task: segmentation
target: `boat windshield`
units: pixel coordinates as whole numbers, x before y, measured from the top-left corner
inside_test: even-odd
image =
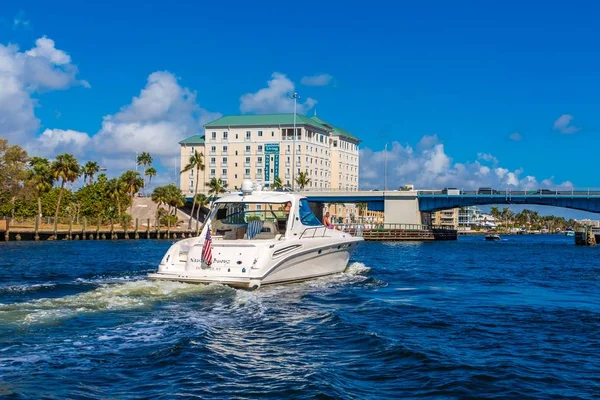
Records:
[[[291,207],[291,202],[279,203],[249,203],[235,202],[233,203],[217,203],[216,207],[211,216],[210,223],[211,233],[216,236],[219,236],[226,240],[249,239],[272,239],[285,234],[289,215]]]

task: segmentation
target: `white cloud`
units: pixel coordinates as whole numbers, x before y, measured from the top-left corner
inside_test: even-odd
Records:
[[[261,89],[254,93],[246,93],[240,97],[240,110],[244,113],[292,113],[294,109],[294,101],[290,98],[294,91],[295,86],[293,82],[283,74],[276,72],[272,74],[272,79],[268,81],[268,87]],[[305,102],[297,101],[297,113],[305,113],[316,105],[317,101],[311,98],[307,98]]]
[[[488,153],[483,153],[479,152],[478,154],[477,152],[477,158],[484,161],[489,162],[495,165],[498,164],[498,159],[492,155]]]
[[[518,141],[522,140],[522,136],[521,134],[517,132],[514,132],[509,135],[509,139],[513,140],[514,141]]]
[[[572,120],[573,120],[573,116],[568,114],[562,114],[558,119],[554,121],[553,129],[563,134],[574,134],[581,129],[571,124]]]
[[[389,189],[395,189],[405,184],[413,184],[420,189],[440,189],[446,187],[454,187],[467,190],[482,187],[493,187],[498,189],[513,188],[519,188],[524,189],[544,187],[569,187],[573,185],[569,182],[555,183],[553,177],[547,179],[540,182],[533,176],[523,176],[523,169],[512,170],[497,165],[498,161],[495,156],[485,153],[477,153],[478,160],[472,162],[462,163],[453,162],[452,158],[445,153],[444,145],[428,136],[421,139],[416,149],[408,145],[403,146],[397,142],[393,142],[387,153],[387,181]],[[385,155],[384,151],[374,151],[368,148],[362,148],[360,152],[360,185],[361,189],[382,188]],[[492,167],[485,165],[480,161],[492,163]]]
[[[196,94],[187,88],[180,86],[175,75],[165,71],[159,71],[149,75],[146,86],[141,90],[139,96],[133,98],[131,103],[121,108],[118,113],[104,117],[101,130],[92,138],[96,152],[102,154],[132,154],[144,151],[149,152],[154,156],[162,157],[166,160],[179,154],[179,148],[178,141],[199,133],[203,131],[202,124],[210,120],[219,118],[222,114],[210,112],[198,106],[196,102]]]
[[[32,96],[37,92],[52,90],[63,90],[76,85],[90,86],[84,81],[80,81],[76,79],[78,71],[76,66],[72,64],[70,56],[65,52],[55,48],[55,42],[45,36],[36,41],[36,47],[22,53],[15,45],[0,45],[0,136],[4,137],[17,144],[26,144],[35,134],[39,128],[39,121],[35,116],[34,109],[37,101]]]
[[[26,145],[26,149],[32,154],[44,156],[51,156],[62,153],[67,152],[77,156],[84,154],[89,149],[88,146],[91,140],[89,136],[85,133],[72,130],[46,129],[43,133],[32,142]]]
[[[429,148],[434,146],[434,145],[439,143],[439,139],[437,134],[433,134],[435,135],[424,135],[420,140],[417,145],[418,150],[419,149],[424,149]]]
[[[319,74],[311,76],[306,76],[302,77],[300,82],[302,85],[309,86],[325,86],[329,84],[333,78],[330,74],[324,73],[320,74]]]
[[[37,57],[44,58],[56,65],[63,65],[68,64],[72,61],[70,57],[65,51],[59,50],[55,48],[55,42],[45,36],[37,39],[36,42],[36,47],[33,48],[27,51],[26,54],[32,57]]]

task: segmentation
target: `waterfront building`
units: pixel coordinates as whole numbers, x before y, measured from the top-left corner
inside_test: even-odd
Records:
[[[329,203],[324,205],[324,206],[322,211],[324,216],[326,212],[329,212],[333,222],[346,224],[363,223],[373,223],[382,224],[384,221],[384,211],[377,211],[369,210],[365,207],[360,207],[359,204],[349,203]]]
[[[205,183],[214,178],[220,178],[232,189],[239,188],[244,179],[249,179],[268,188],[278,177],[286,186],[297,187],[292,180],[297,179],[300,172],[304,172],[310,180],[306,188],[316,190],[327,189],[353,191],[358,190],[359,172],[359,146],[360,140],[346,131],[316,116],[309,117],[296,113],[296,138],[294,147],[294,114],[241,115],[225,116],[205,125],[205,135],[197,135],[181,141],[181,167],[186,165],[193,150],[197,149],[204,154],[205,170],[203,176],[195,177],[188,172],[181,174],[180,187],[184,194],[194,193],[195,179],[199,179],[199,192],[206,190]]]
[[[459,208],[455,208],[451,209],[443,210],[432,213],[432,224],[437,225],[451,227],[457,227],[459,223]]]
[[[459,212],[458,221],[458,225],[462,227],[470,227],[477,224],[478,221],[482,212],[477,206],[467,206],[459,208]]]
[[[600,227],[600,220],[583,219],[579,220],[574,220],[581,225],[595,227]]]

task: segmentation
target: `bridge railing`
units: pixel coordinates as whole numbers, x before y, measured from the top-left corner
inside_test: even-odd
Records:
[[[484,191],[478,190],[459,190],[449,193],[443,190],[417,190],[418,195],[432,195],[447,196],[474,195],[487,197],[488,196],[504,196],[508,197],[515,196],[536,196],[534,197],[547,196],[551,197],[560,196],[600,196],[600,189],[557,189],[553,190],[549,189],[519,190],[511,190],[507,189],[503,190],[497,190],[493,189]]]

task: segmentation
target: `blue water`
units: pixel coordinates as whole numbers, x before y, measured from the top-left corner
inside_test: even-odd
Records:
[[[0,243],[0,396],[27,398],[182,398],[442,398],[510,398],[521,399],[600,398],[600,248],[574,247],[573,239],[562,236],[514,236],[500,242],[487,242],[480,237],[460,237],[457,242],[383,244],[365,242],[356,252],[346,273],[299,284],[265,287],[252,293],[224,287],[146,281],[145,274],[153,270],[170,243],[165,241],[43,242]]]

